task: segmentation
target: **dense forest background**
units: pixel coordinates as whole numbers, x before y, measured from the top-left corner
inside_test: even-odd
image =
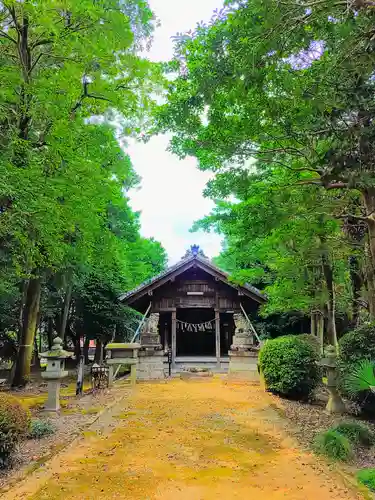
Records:
[[[117,301],[118,295],[163,269],[166,262],[166,253],[158,242],[140,237],[139,215],[131,210],[126,193],[139,182],[129,158],[120,146],[129,136],[137,137],[153,110],[155,98],[162,88],[161,68],[142,57],[150,41],[154,26],[153,16],[145,1],[139,0],[93,2],[92,0],[68,1],[43,0],[18,2],[11,0],[0,4],[0,326],[2,356],[16,360],[13,384],[18,385],[27,382],[35,344],[41,340],[50,344],[56,334],[73,344],[76,354],[80,353],[80,338],[96,339],[98,348],[103,340],[125,337],[130,312]]]
[[[223,9],[215,13],[210,23],[198,25],[192,32],[176,35],[175,59],[167,67],[174,77],[169,86],[167,103],[158,110],[156,130],[172,132],[171,150],[181,157],[195,155],[202,170],[211,170],[215,174],[205,193],[216,202],[213,212],[196,223],[195,228],[217,231],[225,236],[224,250],[215,262],[232,273],[233,280],[250,282],[266,291],[270,300],[261,313],[269,319],[262,324],[277,328],[282,316],[288,324],[295,318],[310,317],[312,332],[328,343],[336,344],[338,336],[375,316],[374,275],[375,253],[375,224],[374,143],[375,38],[373,2],[350,0],[303,0],[227,0]]]

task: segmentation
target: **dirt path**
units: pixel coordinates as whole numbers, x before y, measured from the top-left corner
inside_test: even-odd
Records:
[[[219,378],[205,381],[185,381],[176,380],[167,383],[138,385],[130,399],[125,399],[90,430],[83,439],[52,460],[45,470],[34,473],[22,484],[2,496],[2,500],[26,499],[37,500],[105,500],[109,499],[144,500],[210,500],[223,499],[276,500],[280,499],[297,500],[352,500],[362,498],[358,493],[348,490],[333,473],[326,473],[314,458],[296,448],[292,440],[285,436],[280,418],[270,406],[271,399],[257,386],[229,383]]]

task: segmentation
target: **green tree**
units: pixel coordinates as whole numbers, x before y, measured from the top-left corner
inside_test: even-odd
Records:
[[[15,384],[23,384],[28,377],[36,327],[40,318],[40,299],[44,282],[57,274],[64,277],[64,302],[58,331],[64,333],[74,280],[79,268],[91,265],[95,249],[108,227],[108,211],[110,206],[123,208],[123,191],[132,186],[136,180],[129,159],[121,150],[118,141],[131,134],[136,135],[152,108],[151,92],[157,92],[160,85],[160,68],[138,55],[149,42],[153,27],[153,17],[146,1],[138,0],[92,2],[88,1],[19,1],[11,0],[0,5],[0,121],[1,125],[0,150],[0,209],[1,215],[0,238],[1,249],[22,283],[20,287],[21,319],[19,346]],[[116,131],[110,126],[109,122],[116,122]]]
[[[326,307],[329,330],[333,333],[336,291],[345,310],[346,297],[355,294],[358,302],[364,274],[370,295],[370,310],[374,315],[373,271],[375,263],[373,137],[374,44],[373,33],[374,13],[368,3],[314,2],[244,0],[240,2],[230,1],[207,25],[201,24],[192,32],[177,36],[175,58],[169,68],[178,75],[170,83],[167,103],[159,108],[157,130],[172,132],[171,150],[180,156],[193,155],[198,159],[200,168],[213,170],[217,175],[207,194],[217,201],[219,220],[207,218],[226,236],[232,263],[241,262],[249,269],[252,255],[267,254],[267,264],[274,272],[270,308],[279,297],[282,308],[289,297],[301,309]],[[276,204],[272,191],[274,171],[283,182],[275,182],[293,201]],[[356,227],[369,235],[365,244],[362,236],[349,242],[347,237]],[[349,255],[352,263],[351,276],[355,292],[346,288]],[[249,236],[259,229],[264,233],[249,244]],[[234,195],[240,203],[228,204],[228,198]],[[362,274],[367,258],[371,258],[369,268]],[[262,265],[251,272],[264,274]],[[247,193],[249,181],[253,190]],[[340,227],[346,231],[343,237]]]

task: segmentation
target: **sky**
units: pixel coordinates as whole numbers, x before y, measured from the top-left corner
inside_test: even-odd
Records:
[[[213,202],[204,198],[202,192],[211,174],[199,171],[195,159],[189,158],[182,160],[166,151],[170,139],[166,136],[157,136],[147,144],[130,143],[127,152],[130,156],[135,170],[141,177],[141,187],[129,193],[133,209],[141,212],[141,232],[144,237],[153,237],[162,243],[168,254],[170,264],[176,263],[191,245],[198,244],[208,257],[212,258],[220,252],[222,237],[216,234],[199,232],[194,234],[189,231],[194,221],[208,214],[214,206]],[[150,60],[159,61],[167,61],[173,57],[173,43],[171,39],[177,32],[185,32],[195,27],[197,21],[209,21],[214,10],[222,6],[222,0],[149,0],[149,4],[162,25],[156,31],[153,45],[149,53]]]

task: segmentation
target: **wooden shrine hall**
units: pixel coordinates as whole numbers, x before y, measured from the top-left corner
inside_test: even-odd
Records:
[[[164,349],[172,348],[172,365],[175,369],[177,364],[212,363],[218,368],[225,368],[228,362],[228,354],[235,330],[234,314],[250,315],[254,317],[260,305],[266,302],[266,296],[251,285],[238,285],[231,282],[227,273],[219,269],[205,256],[198,246],[193,246],[182,259],[164,272],[133,290],[122,295],[119,300],[146,316],[152,313],[159,313],[158,331]]]

